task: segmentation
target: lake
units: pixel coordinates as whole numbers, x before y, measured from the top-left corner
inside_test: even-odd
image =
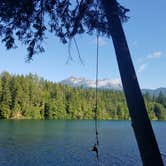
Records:
[[[97,162],[95,154],[91,150],[95,142],[95,134],[94,121],[84,120],[81,121],[77,120],[7,120],[0,120],[0,166],[97,166],[127,166],[142,165],[134,135],[131,125],[131,121],[99,121],[98,128],[99,126],[99,139],[100,143],[99,154],[99,162]],[[152,122],[153,126],[160,149],[161,153],[166,153],[166,122],[156,121]],[[163,156],[164,163],[166,163],[166,157]]]

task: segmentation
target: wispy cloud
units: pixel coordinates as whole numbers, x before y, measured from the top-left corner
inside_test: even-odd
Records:
[[[140,65],[137,71],[138,73],[142,73],[147,67],[151,62],[152,61],[156,59],[159,59],[166,56],[162,51],[155,51],[149,54],[143,58],[139,58],[138,61],[138,62]]]
[[[146,59],[149,59],[160,58],[164,55],[163,54],[161,51],[157,51],[150,54],[151,55],[146,56]]]
[[[101,37],[99,37],[99,46],[101,47],[106,45],[107,44],[106,40],[105,40]],[[93,44],[97,44],[97,40],[95,38],[92,42]]]
[[[164,54],[162,51],[156,51],[154,52],[153,52],[144,57],[140,57],[138,60],[139,63],[143,63],[148,62],[154,59],[159,59],[166,56]]]
[[[122,83],[120,78],[114,78],[116,79],[111,79],[111,82],[114,84],[120,84],[121,86]]]
[[[139,46],[138,45],[138,40],[137,42],[136,40],[132,42],[132,45],[135,47]]]
[[[139,67],[137,72],[140,73],[141,73],[147,68],[148,64],[146,63],[142,64],[139,66]]]

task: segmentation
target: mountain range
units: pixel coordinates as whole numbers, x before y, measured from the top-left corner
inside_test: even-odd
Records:
[[[92,80],[88,80],[84,78],[79,78],[72,76],[66,79],[61,81],[60,83],[66,85],[68,85],[74,87],[80,87],[80,86],[84,88],[95,88],[96,86],[96,81]],[[108,89],[117,90],[121,90],[123,89],[120,80],[116,79],[118,80],[105,79],[101,79],[103,80],[98,80],[98,88],[101,89]]]
[[[92,80],[89,80],[82,77],[80,78],[72,76],[59,82],[60,83],[66,85],[68,85],[72,87],[76,87],[91,88],[95,88],[96,86],[96,81]],[[123,90],[122,84],[120,80],[118,79],[113,79],[115,80],[110,79],[106,79],[108,78],[104,79],[98,80],[98,88],[101,89],[119,90]],[[161,91],[162,93],[166,98],[166,88],[162,87],[163,88],[151,89],[142,89],[142,92],[143,94],[148,92],[151,96],[152,95],[158,96]]]

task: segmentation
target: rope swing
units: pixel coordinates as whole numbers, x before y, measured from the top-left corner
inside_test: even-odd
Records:
[[[96,79],[95,94],[95,101],[94,112],[95,128],[95,142],[93,146],[92,151],[96,153],[96,157],[98,162],[99,162],[99,139],[98,124],[97,116],[98,108],[98,82],[99,66],[99,32],[97,31],[96,39],[97,43],[96,41],[97,45],[96,50]],[[98,19],[99,11],[98,7],[99,3],[98,0],[97,1],[96,7],[97,17],[97,21]]]
[[[95,142],[94,147],[93,145],[92,151],[96,152],[96,155],[98,161],[99,159],[99,148],[98,150],[99,146],[99,139],[98,124],[97,116],[98,106],[98,68],[99,64],[98,66],[99,62],[99,36],[97,33],[97,48],[96,63],[96,80],[95,95],[95,101],[94,112],[95,128],[95,140],[96,138]]]

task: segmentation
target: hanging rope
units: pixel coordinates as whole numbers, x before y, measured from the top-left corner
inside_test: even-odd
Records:
[[[96,137],[97,145],[99,145],[98,132],[98,128],[97,121],[98,123],[97,118],[98,104],[98,75],[99,61],[99,36],[97,33],[97,49],[96,64],[96,96],[95,111],[95,125]]]
[[[96,38],[97,42],[96,53],[96,80],[95,95],[95,105],[94,112],[95,116],[94,114],[95,126],[95,140],[96,138],[95,142],[96,141],[92,149],[92,151],[96,152],[96,157],[99,162],[99,139],[98,124],[97,118],[98,108],[98,81],[99,65],[99,33],[97,30],[97,34]],[[96,0],[96,5],[97,21],[98,19],[99,11],[98,7],[99,3],[98,0]]]
[[[99,144],[99,139],[98,124],[97,116],[98,108],[98,68],[99,64],[98,66],[99,62],[99,36],[97,33],[97,49],[96,64],[96,81],[95,96],[95,103],[94,112],[95,116],[94,114],[95,126],[95,137],[96,141],[92,149],[92,151],[96,152],[96,155],[98,161],[99,159],[99,148],[98,150]]]
[[[95,105],[94,112],[95,116],[94,114],[95,126],[95,140],[96,138],[95,142],[96,141],[92,149],[92,151],[96,152],[96,157],[99,162],[99,139],[98,124],[97,116],[98,110],[98,81],[99,65],[99,33],[97,30],[97,34],[96,41],[97,39],[96,55],[96,80],[95,95]],[[97,2],[96,10],[97,12],[97,20],[98,18],[98,0]]]

